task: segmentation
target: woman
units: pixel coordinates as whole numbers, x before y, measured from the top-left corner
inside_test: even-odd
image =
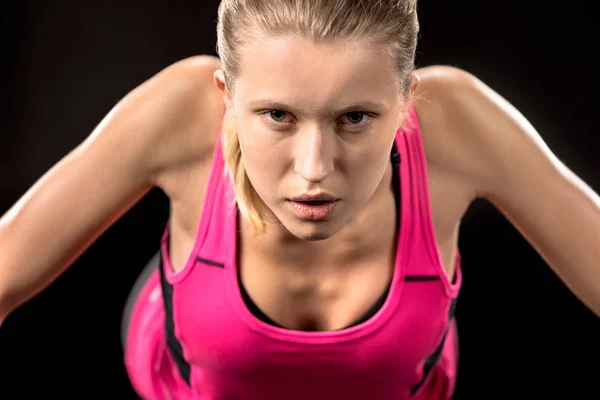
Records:
[[[218,44],[220,60],[201,56],[174,64],[130,93],[108,115],[85,142],[47,173],[0,221],[0,320],[40,291],[80,255],[105,230],[153,187],[160,187],[171,200],[171,217],[158,256],[131,295],[133,306],[124,313],[125,361],[133,386],[144,399],[391,398],[448,399],[453,394],[458,357],[453,311],[462,281],[456,236],[462,215],[475,198],[487,198],[513,222],[577,296],[596,313],[600,315],[600,277],[595,261],[600,253],[594,240],[600,230],[599,198],[553,156],[524,118],[489,88],[466,72],[440,66],[413,70],[418,27],[415,1],[311,1],[225,0],[219,9]],[[35,263],[23,265],[30,242],[38,243]],[[64,207],[73,199],[87,207]]]

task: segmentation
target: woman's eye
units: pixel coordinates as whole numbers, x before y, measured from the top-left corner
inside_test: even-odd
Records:
[[[278,123],[283,122],[285,122],[286,112],[278,110],[272,110],[265,113],[269,118],[271,120]]]
[[[342,116],[338,123],[340,123],[343,125],[348,125],[352,126],[363,125],[368,124],[373,115],[367,112],[358,112],[350,112]],[[276,124],[282,124],[290,122],[291,115],[285,111],[277,110],[266,110],[261,113],[268,122]]]
[[[366,113],[362,112],[349,112],[351,113],[347,113],[344,117],[351,125],[355,125],[359,124],[364,121],[366,116],[367,116]]]

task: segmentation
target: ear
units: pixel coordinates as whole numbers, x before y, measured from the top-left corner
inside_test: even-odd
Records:
[[[226,83],[224,71],[222,69],[218,69],[214,72],[213,77],[214,81],[219,90],[222,92],[224,101],[227,108],[231,109],[233,104],[231,92],[228,89]]]
[[[413,72],[411,75],[411,80],[410,93],[413,94],[416,90],[419,84],[420,80],[419,76],[415,73]]]

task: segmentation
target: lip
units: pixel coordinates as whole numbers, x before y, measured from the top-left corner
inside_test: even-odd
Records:
[[[292,200],[288,200],[288,204],[291,211],[298,217],[303,220],[316,221],[323,220],[330,216],[336,209],[340,201],[336,199],[332,200],[323,200],[323,197],[312,200]],[[306,202],[309,201],[326,201],[322,204],[311,204]]]
[[[322,193],[308,194],[304,194],[290,198],[289,200],[294,202],[317,201],[325,201],[330,202],[338,200],[336,197],[327,193],[321,192]]]

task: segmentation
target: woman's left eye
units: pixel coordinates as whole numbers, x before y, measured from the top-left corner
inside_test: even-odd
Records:
[[[349,125],[357,125],[366,120],[369,115],[366,114],[368,113],[362,112],[351,112],[344,115],[343,119],[347,120]]]

